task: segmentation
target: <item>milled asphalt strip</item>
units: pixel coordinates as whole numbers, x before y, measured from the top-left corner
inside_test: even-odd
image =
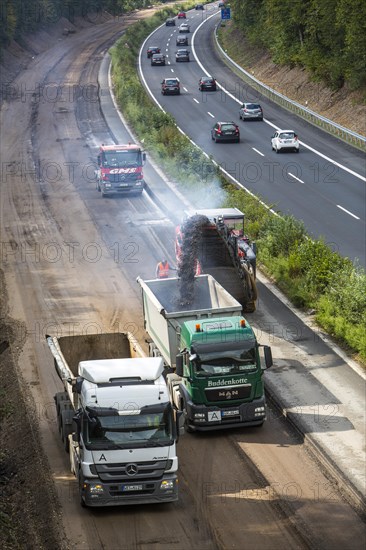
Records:
[[[259,272],[258,280],[264,283],[263,289],[269,292],[298,317],[294,327],[309,334],[306,339],[319,342],[317,354],[310,356],[307,351],[308,344],[303,345],[288,337],[279,340],[266,333],[259,336],[262,343],[278,344],[277,350],[289,347],[284,357],[275,358],[276,367],[265,372],[265,382],[267,390],[279,407],[303,435],[318,451],[325,461],[333,464],[334,476],[359,511],[365,506],[365,465],[364,442],[365,412],[365,376],[356,363],[348,359],[343,352],[315,327],[313,332],[311,319],[295,310],[285,297]],[[115,137],[122,136],[120,143],[132,138],[137,141],[131,131],[129,138],[125,128],[120,128],[125,123],[113,100],[108,97],[108,72],[109,58],[105,57],[102,63],[98,78],[101,88],[101,106],[106,121]],[[149,185],[147,191],[164,212],[166,197],[163,186],[159,189]],[[181,202],[189,207],[187,200],[179,193]],[[172,185],[168,184],[170,189],[177,193]],[[115,107],[120,118],[115,116]],[[159,169],[160,178],[164,177]],[[297,350],[293,360],[294,349]],[[233,179],[227,172],[228,178]],[[353,368],[349,369],[345,364]]]

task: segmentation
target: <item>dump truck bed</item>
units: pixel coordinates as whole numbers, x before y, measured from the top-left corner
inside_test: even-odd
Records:
[[[54,358],[55,367],[58,375],[63,382],[65,389],[68,393],[71,401],[74,402],[74,398],[70,381],[74,379],[78,376],[78,366],[81,361],[92,361],[106,359],[117,359],[139,357],[143,357],[144,353],[130,333],[115,333],[107,333],[58,337],[46,336],[47,343],[50,348]]]
[[[242,306],[210,275],[203,275],[195,278],[194,285],[194,300],[189,304],[181,305],[180,301],[179,278],[159,279],[144,281],[140,278],[137,279],[142,289],[145,327],[151,338],[159,349],[165,361],[169,366],[174,367],[176,355],[179,351],[180,337],[180,327],[186,321],[208,318],[228,317],[241,314]]]

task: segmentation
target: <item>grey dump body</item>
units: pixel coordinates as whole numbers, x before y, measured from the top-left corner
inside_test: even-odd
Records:
[[[78,377],[78,368],[79,362],[91,360],[142,357],[144,356],[143,352],[130,333],[101,333],[103,334],[80,335],[65,336],[60,338],[47,336],[47,342],[54,357],[55,367],[58,375],[63,382],[64,386],[75,409],[77,408],[77,394],[72,391],[72,382]]]
[[[165,361],[170,367],[175,368],[176,356],[179,351],[180,337],[180,328],[185,321],[241,315],[242,307],[211,275],[203,275],[195,278],[194,287],[194,299],[192,304],[180,306],[179,278],[143,281],[140,277],[138,281],[142,288],[144,316],[146,330],[159,349]]]

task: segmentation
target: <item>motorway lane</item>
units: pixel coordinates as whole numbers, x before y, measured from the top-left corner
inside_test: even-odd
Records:
[[[362,266],[365,262],[365,249],[366,189],[365,182],[303,146],[299,154],[286,153],[277,155],[271,151],[270,138],[274,130],[265,123],[254,122],[246,123],[240,122],[238,114],[239,104],[221,91],[202,93],[198,91],[197,82],[203,72],[196,61],[176,64],[174,56],[176,36],[179,30],[163,26],[146,42],[146,46],[153,43],[167,49],[169,65],[165,67],[151,67],[149,61],[142,56],[142,70],[149,87],[159,103],[175,117],[178,125],[202,148],[243,185],[282,212],[303,220],[310,234],[316,237],[322,236],[334,250],[353,259],[358,258]],[[281,109],[280,112],[265,100],[261,100],[265,113],[265,118],[277,126],[295,128],[304,144],[310,144],[339,163],[344,162],[346,168],[360,173],[364,177],[364,159],[363,155]],[[212,45],[212,30],[213,20],[202,26],[195,41],[195,49],[202,62],[220,82],[228,82],[231,75],[231,92],[243,99],[249,88],[244,89],[239,80],[225,67],[217,69],[218,60]],[[210,130],[215,120],[236,120],[241,127],[242,144],[214,144],[210,139]],[[160,94],[160,79],[170,75],[179,76],[183,90],[181,96],[165,97]],[[187,20],[194,31],[195,23],[202,20],[195,15]],[[189,32],[190,48],[193,34]]]

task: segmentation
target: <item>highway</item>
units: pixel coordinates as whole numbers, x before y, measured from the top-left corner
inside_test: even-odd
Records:
[[[147,39],[140,60],[141,75],[148,90],[163,109],[173,115],[179,127],[204,151],[210,156],[241,186],[253,193],[282,214],[290,214],[303,221],[310,235],[316,238],[323,238],[332,249],[364,266],[366,255],[366,198],[365,155],[361,153],[270,102],[245,84],[222,62],[215,49],[213,35],[219,19],[215,6],[208,6],[204,12],[190,10],[187,20],[190,24],[189,45],[192,60],[188,63],[176,63],[175,58],[176,47],[175,42],[181,20],[177,21],[177,27],[162,26]],[[298,155],[288,152],[277,155],[271,149],[270,139],[276,128],[295,130],[300,140],[300,151]],[[216,144],[211,140],[210,131],[215,121],[232,120],[239,124],[241,132],[241,143]],[[264,122],[249,121],[243,122],[239,120],[239,108],[242,101],[259,101],[264,110]],[[176,76],[181,81],[182,92],[180,96],[161,96],[160,83],[163,77]],[[152,66],[144,53],[148,45],[158,45],[167,57],[167,66]],[[217,92],[199,92],[198,81],[205,73],[215,77],[220,86]]]

